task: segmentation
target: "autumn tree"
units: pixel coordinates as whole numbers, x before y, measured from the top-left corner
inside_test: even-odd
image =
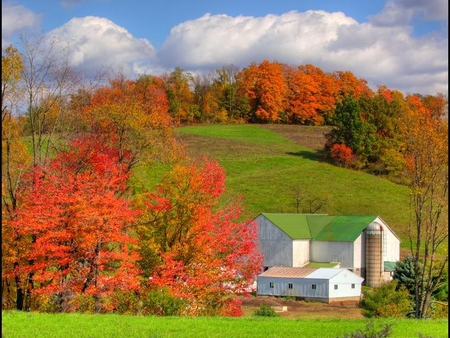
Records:
[[[444,95],[445,94],[439,93],[435,95],[425,95],[425,96],[421,98],[421,100],[423,104],[430,112],[433,118],[440,118],[445,117],[446,114],[448,114],[448,101]]]
[[[359,99],[360,104],[366,120],[372,126],[374,140],[370,154],[368,154],[368,169],[373,173],[383,175],[387,175],[391,178],[401,182],[401,172],[405,164],[404,157],[402,153],[403,147],[403,143],[399,135],[399,130],[401,119],[405,106],[405,100],[401,92],[389,89],[385,86],[378,86],[377,93],[372,97],[363,97]]]
[[[226,115],[224,116],[220,114],[219,102],[218,101],[214,91],[214,73],[203,73],[202,75],[198,75],[194,77],[193,82],[194,92],[193,107],[194,121],[198,123],[210,122],[220,122],[226,120]]]
[[[409,235],[411,255],[414,266],[414,290],[415,318],[426,318],[430,316],[430,309],[433,302],[432,294],[446,282],[444,277],[448,264],[447,244],[448,234],[448,126],[446,121],[429,110],[417,96],[410,95],[406,97],[407,105],[402,120],[400,132],[405,144],[404,152],[406,160],[404,174],[410,188],[410,203],[411,221],[409,225]]]
[[[197,164],[180,164],[174,167],[158,187],[156,192],[147,196],[145,202],[146,207],[142,222],[138,229],[139,246],[142,259],[140,263],[144,271],[144,276],[150,279],[152,285],[161,288],[168,288],[171,294],[186,301],[188,305],[185,310],[185,314],[199,315],[204,314],[228,314],[233,305],[229,297],[233,294],[246,291],[253,282],[260,266],[260,258],[256,244],[256,225],[240,219],[242,210],[235,203],[221,208],[218,201],[224,192],[225,175],[223,169],[214,161],[206,160]]]
[[[21,74],[21,82],[24,94],[24,101],[27,108],[29,132],[31,136],[31,142],[34,166],[44,164],[50,155],[50,151],[54,145],[53,138],[56,126],[60,119],[59,115],[61,104],[76,87],[80,82],[80,76],[69,65],[68,58],[68,54],[64,48],[59,48],[63,42],[56,40],[50,41],[42,37],[31,40],[21,39],[21,47],[23,58],[23,68]]]
[[[191,110],[193,101],[193,93],[191,89],[191,85],[193,81],[193,77],[191,73],[183,71],[181,68],[177,67],[169,74],[162,75],[162,77],[166,86],[166,91],[169,102],[169,111],[174,120],[179,124],[183,122],[192,122]]]
[[[26,289],[26,298],[17,300],[17,309],[32,309],[39,305],[31,303],[31,298],[36,299],[44,295],[53,302],[59,311],[69,311],[76,308],[76,298],[80,295],[91,295],[95,300],[95,311],[104,310],[103,297],[117,290],[139,290],[138,269],[135,264],[139,256],[129,248],[136,240],[130,236],[129,228],[136,216],[129,203],[120,196],[126,188],[126,183],[128,176],[126,169],[118,163],[114,150],[93,138],[74,140],[67,152],[62,152],[45,167],[37,166],[29,176],[30,182],[26,184],[27,191],[16,211],[15,216],[2,224],[8,236],[2,239],[5,243],[3,247],[8,269],[2,272],[5,278],[13,278],[16,282],[16,287]],[[15,249],[14,244],[25,245]],[[22,240],[18,243],[14,242],[17,238]],[[21,301],[27,302],[22,306]]]
[[[21,55],[16,48],[11,45],[2,50],[2,91],[1,95],[2,99],[2,182],[4,191],[2,207],[5,207],[10,213],[15,209],[17,202],[17,188],[24,170],[26,170],[29,156],[27,156],[26,148],[21,139],[24,125],[24,120],[18,117],[17,107],[18,103],[18,96],[17,89],[23,67],[23,60]]]
[[[22,55],[11,45],[2,50],[2,239],[9,238],[13,241],[8,243],[2,240],[2,271],[13,268],[15,263],[8,262],[5,258],[7,252],[16,250],[15,246],[25,245],[25,250],[27,243],[22,242],[21,238],[16,234],[3,226],[4,222],[14,219],[16,210],[21,194],[21,188],[24,175],[31,165],[31,158],[22,139],[25,121],[18,114],[17,108],[20,97],[20,91],[18,91],[18,84],[23,66]],[[6,278],[2,273],[2,284],[1,288],[2,302],[2,307],[11,308],[16,301],[14,286],[17,282],[12,278]],[[22,302],[24,295],[21,288],[19,292],[19,301]]]
[[[337,80],[338,91],[338,95],[336,101],[339,102],[348,97],[358,98],[366,96],[370,98],[373,94],[372,90],[367,86],[367,80],[361,78],[357,78],[352,72],[348,71],[335,71],[332,76]]]
[[[285,79],[287,83],[288,91],[286,112],[289,116],[288,121],[292,123],[319,125],[323,124],[327,116],[331,113],[334,108],[337,91],[334,80],[331,75],[325,74],[321,69],[309,64],[303,66],[299,66],[295,68],[291,67],[285,67]]]
[[[240,84],[238,80],[240,72],[239,67],[232,65],[222,66],[222,68],[217,70],[216,69],[217,75],[214,85],[216,95],[218,98],[219,108],[225,111],[228,119],[231,121],[235,121],[240,122],[244,121],[250,109],[247,97],[240,88]]]
[[[280,114],[283,110],[286,91],[283,74],[282,64],[275,62],[270,62],[265,60],[258,65],[254,62],[248,67],[242,70],[239,77],[239,82],[241,87],[248,99],[251,109],[251,115],[248,119],[249,122],[277,122],[280,118]]]
[[[118,150],[119,162],[126,163],[129,171],[139,163],[169,157],[172,153],[171,147],[176,147],[172,135],[172,119],[168,112],[168,101],[162,80],[156,77],[141,77],[136,81],[126,80],[123,75],[110,80],[110,84],[99,88],[91,95],[89,104],[84,107],[85,113],[85,120],[91,128],[92,132],[101,135],[104,141]]]
[[[2,121],[5,119],[6,115],[11,113],[15,101],[14,96],[15,98],[14,92],[20,79],[23,66],[23,60],[22,56],[17,49],[11,45],[10,45],[2,50],[2,90],[1,94],[2,116]]]

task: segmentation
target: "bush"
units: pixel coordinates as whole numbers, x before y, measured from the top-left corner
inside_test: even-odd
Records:
[[[275,317],[279,316],[272,307],[264,305],[262,305],[259,309],[254,312],[254,315],[258,316]]]
[[[352,149],[347,146],[344,144],[333,144],[331,147],[330,151],[330,155],[333,161],[336,163],[341,166],[348,167],[351,165],[354,160]]]
[[[377,332],[372,322],[371,322],[366,325],[366,326],[365,330],[358,330],[350,334],[346,333],[343,338],[385,338],[389,337],[392,331],[391,326],[393,325],[390,325],[386,324],[381,330]]]
[[[129,315],[136,315],[141,313],[142,303],[138,293],[133,291],[116,291],[108,297],[108,301],[110,302],[113,307],[113,312],[118,314]]]
[[[367,290],[363,292],[363,298],[360,304],[364,316],[369,317],[406,317],[413,309],[413,307],[408,290],[401,286],[397,291],[397,281],[395,281],[384,283],[377,287]]]
[[[174,297],[168,290],[164,289],[160,290],[154,289],[151,290],[143,297],[142,302],[144,314],[158,315],[165,316],[172,316],[181,315],[183,310],[186,305],[183,299]]]

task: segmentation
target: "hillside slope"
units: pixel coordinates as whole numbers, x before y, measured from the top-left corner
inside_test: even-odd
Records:
[[[213,125],[207,126],[181,127],[176,135],[186,146],[190,154],[195,157],[205,155],[219,161],[226,171],[227,177],[227,198],[233,198],[238,195],[243,197],[247,214],[251,217],[255,217],[262,212],[296,212],[296,190],[299,185],[305,200],[319,198],[326,201],[324,205],[317,213],[340,214],[377,214],[393,228],[402,240],[402,248],[407,246],[407,225],[409,217],[408,206],[408,189],[385,179],[361,172],[337,167],[324,161],[319,151],[324,131],[324,127],[239,125]],[[308,212],[308,204],[306,200],[301,211]]]

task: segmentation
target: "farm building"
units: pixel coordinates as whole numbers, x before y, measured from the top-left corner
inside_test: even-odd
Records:
[[[258,295],[288,296],[294,296],[302,299],[326,302],[330,302],[338,300],[360,300],[363,278],[343,268],[317,268],[285,267],[272,267],[258,276],[257,283],[257,291]]]
[[[340,268],[344,268],[365,279],[365,284],[369,286],[375,286],[386,280],[391,280],[392,267],[400,258],[400,240],[390,228],[379,216],[369,215],[360,216],[356,215],[333,216],[324,214],[300,214],[262,213],[255,219],[258,224],[258,237],[260,250],[264,258],[264,269],[272,267],[304,267],[313,262],[336,262]]]

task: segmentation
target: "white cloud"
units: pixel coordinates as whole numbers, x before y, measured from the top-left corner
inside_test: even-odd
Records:
[[[122,70],[126,76],[132,77],[137,74],[151,73],[154,62],[153,60],[155,53],[154,47],[145,39],[138,39],[134,37],[125,29],[104,18],[90,16],[86,17],[72,19],[60,28],[55,29],[48,34],[48,38],[53,38],[60,40],[67,41],[69,48],[69,62],[74,66],[86,70],[93,71],[100,68],[109,67]]]
[[[415,18],[420,17],[426,21],[448,21],[448,0],[388,0],[382,12],[376,15],[370,16],[370,21],[373,25],[380,26],[386,26],[407,25]]]
[[[173,28],[169,37],[158,54],[161,61],[166,67],[179,66],[185,70],[203,69],[207,67],[214,69],[226,64],[234,64],[241,67],[247,67],[252,61],[259,62],[265,59],[296,65],[310,63],[321,68],[325,71],[350,70],[358,77],[368,80],[371,87],[375,89],[377,85],[385,85],[392,89],[396,89],[406,92],[419,92],[423,94],[431,94],[448,91],[448,82],[445,76],[448,72],[448,39],[418,38],[412,37],[412,29],[408,26],[385,27],[367,23],[359,24],[353,19],[340,12],[330,13],[323,11],[309,11],[302,13],[292,11],[279,16],[269,15],[262,17],[232,17],[225,15],[205,15],[198,19],[184,22]]]
[[[225,15],[213,15],[207,14],[198,19],[184,22],[173,28],[169,37],[164,44],[159,55],[162,62],[168,65],[176,63],[181,67],[194,67],[217,66],[232,63],[247,65],[253,61],[257,62],[266,59],[278,59],[282,56],[283,61],[298,64],[315,61],[318,52],[322,49],[323,44],[332,41],[336,38],[337,27],[357,24],[352,18],[347,17],[342,13],[329,13],[321,11],[310,11],[303,13],[292,11],[279,16],[273,15],[258,18],[241,16],[233,17]]]
[[[25,7],[20,5],[16,5],[12,3],[2,3],[2,48],[10,44],[13,37],[19,34],[35,31],[39,29],[42,17],[42,16],[32,12]]]

